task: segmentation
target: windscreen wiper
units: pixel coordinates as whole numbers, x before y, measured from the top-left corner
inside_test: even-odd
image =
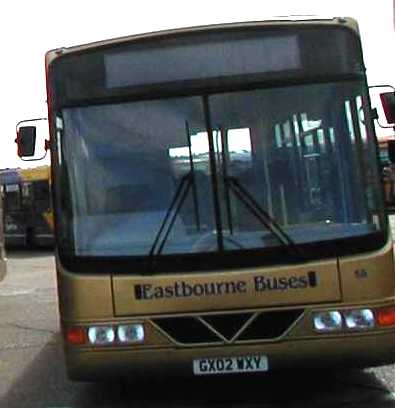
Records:
[[[231,234],[233,233],[233,228],[231,212],[230,197],[230,192],[233,192],[234,194],[246,207],[267,229],[271,231],[276,238],[284,245],[292,250],[298,257],[303,258],[305,257],[300,247],[298,247],[292,239],[267,211],[262,208],[252,194],[247,191],[235,177],[229,176],[228,167],[228,159],[226,154],[229,150],[227,130],[220,126],[222,136],[221,139],[221,147],[222,169],[223,177],[225,188],[225,196],[228,218],[228,222]]]
[[[256,218],[259,221],[269,230],[270,230],[280,243],[289,248],[299,257],[306,258],[302,250],[276,221],[270,214],[261,207],[252,194],[247,191],[239,182],[235,177],[227,176],[224,175],[224,180],[227,186],[234,194]]]
[[[156,255],[160,255],[172,229],[177,216],[186,198],[191,187],[192,187],[194,207],[197,229],[199,232],[201,228],[196,186],[194,166],[192,152],[191,138],[189,125],[187,121],[185,123],[185,127],[189,152],[189,157],[190,171],[182,177],[180,182],[175,192],[170,205],[163,220],[152,245],[149,254],[149,265],[152,267],[153,260]]]
[[[182,178],[173,197],[172,201],[168,209],[160,227],[157,233],[154,241],[149,253],[149,258],[152,259],[156,255],[160,255],[171,231],[177,216],[187,196],[189,190],[192,184],[192,177],[193,173],[190,171],[182,177]],[[163,237],[159,245],[159,241],[163,235]]]

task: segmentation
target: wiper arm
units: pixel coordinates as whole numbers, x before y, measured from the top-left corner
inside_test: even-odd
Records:
[[[236,178],[229,176],[224,177],[225,182],[229,188],[236,196],[259,221],[272,232],[279,241],[288,248],[291,248],[295,254],[304,258],[304,254],[301,249],[275,220],[269,213],[262,208],[256,200],[239,182]]]
[[[177,216],[187,196],[189,190],[192,184],[192,179],[193,173],[190,171],[182,177],[182,178],[173,197],[172,201],[168,209],[160,227],[157,233],[154,241],[149,253],[150,265],[152,264],[152,260],[155,255],[160,255],[171,231]],[[160,243],[158,242],[162,236],[164,232],[164,235]],[[158,243],[159,245],[157,252],[156,250]],[[175,207],[175,211],[173,211]]]
[[[200,231],[200,218],[198,204],[193,158],[191,140],[190,129],[187,120],[185,123],[185,128],[188,146],[189,156],[190,171],[183,176],[177,188],[170,205],[152,244],[149,254],[149,264],[151,269],[152,263],[155,255],[160,255],[171,231],[177,216],[187,196],[189,190],[192,185],[193,191],[193,199],[197,230]],[[155,254],[159,241],[166,227],[166,231]],[[171,218],[170,217],[174,209],[176,208]]]

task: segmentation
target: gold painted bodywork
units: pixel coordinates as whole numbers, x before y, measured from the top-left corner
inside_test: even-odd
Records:
[[[221,271],[183,275],[167,275],[146,277],[136,276],[112,276],[114,293],[115,316],[129,316],[146,314],[184,312],[229,310],[241,308],[271,307],[282,305],[295,305],[309,303],[319,303],[340,301],[340,293],[339,280],[336,260],[318,262],[291,266],[281,266],[266,268],[254,268],[235,272]],[[205,296],[203,304],[199,296],[183,297],[170,300],[166,297],[157,299],[143,300],[136,299],[131,289],[138,284],[165,287],[180,281],[192,286],[203,282],[209,284],[219,283],[246,282],[245,293],[231,293],[220,296]],[[287,290],[263,291],[255,290],[255,280],[261,281],[263,277],[273,279],[280,276],[289,280],[296,276],[304,276],[310,271],[315,271],[320,282],[319,289],[308,287],[304,290],[294,290],[291,299]]]
[[[384,364],[394,360],[395,348],[394,336],[395,331],[391,330],[370,335],[350,335],[346,337],[319,337],[306,339],[290,340],[259,345],[203,347],[190,349],[178,349],[174,347],[151,349],[142,349],[117,351],[112,349],[89,352],[78,350],[66,352],[66,358],[69,377],[74,380],[97,380],[105,378],[127,377],[129,380],[146,376],[167,376],[181,375],[192,376],[192,360],[200,358],[209,358],[263,354],[268,356],[269,371],[275,371],[283,369],[291,369],[333,367],[363,367]]]
[[[343,302],[348,303],[357,303],[387,299],[392,299],[395,293],[394,264],[392,249],[392,241],[390,240],[385,247],[380,250],[364,255],[345,257],[339,259],[339,270],[341,274],[341,281],[343,296]]]
[[[392,242],[390,240],[382,249],[357,256],[351,256],[298,265],[289,265],[241,270],[234,272],[213,272],[190,274],[176,273],[158,277],[138,277],[114,275],[101,276],[74,274],[66,270],[57,262],[60,311],[63,328],[99,324],[113,325],[136,322],[144,324],[146,335],[144,343],[135,345],[95,347],[89,346],[65,347],[67,367],[71,378],[84,380],[118,374],[131,375],[146,372],[150,369],[156,372],[176,368],[178,372],[192,373],[192,361],[196,358],[264,354],[268,356],[269,369],[291,368],[296,365],[309,366],[323,366],[335,364],[374,365],[395,361],[395,328],[376,329],[363,332],[350,332],[342,331],[335,334],[323,334],[315,332],[312,325],[312,311],[334,309],[340,310],[355,306],[366,307],[390,306],[395,304],[395,297]],[[256,314],[290,309],[303,311],[300,317],[278,338],[255,341],[241,341],[237,336],[210,344],[183,344],[174,339],[157,325],[158,319],[190,316],[199,319],[212,315],[242,312]],[[182,281],[189,283],[243,279],[247,281],[257,275],[266,277],[303,275],[307,271],[317,271],[317,286],[291,290],[276,290],[257,294],[253,289],[239,296],[223,294],[214,298],[141,300],[136,300],[133,295],[133,285],[137,282],[154,282],[158,284]]]

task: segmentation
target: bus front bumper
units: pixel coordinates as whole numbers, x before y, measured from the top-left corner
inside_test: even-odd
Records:
[[[182,376],[193,375],[193,361],[196,359],[226,357],[253,356],[262,355],[266,356],[268,361],[268,372],[286,369],[297,368],[364,367],[388,364],[395,362],[395,329],[378,332],[331,337],[328,336],[296,340],[285,340],[275,343],[271,343],[248,345],[231,345],[212,347],[174,348],[146,348],[134,349],[128,348],[91,350],[66,349],[66,363],[69,377],[73,380],[84,381],[111,379],[119,376],[132,379],[141,377],[171,375]]]

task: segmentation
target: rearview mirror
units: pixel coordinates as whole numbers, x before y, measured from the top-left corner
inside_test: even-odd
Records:
[[[385,116],[388,124],[395,124],[395,93],[393,92],[387,92],[385,93],[381,93],[380,96],[381,101]]]
[[[34,156],[35,152],[36,140],[36,126],[23,126],[18,128],[17,133],[17,137],[15,141],[18,147],[17,151],[18,157],[30,157]]]

